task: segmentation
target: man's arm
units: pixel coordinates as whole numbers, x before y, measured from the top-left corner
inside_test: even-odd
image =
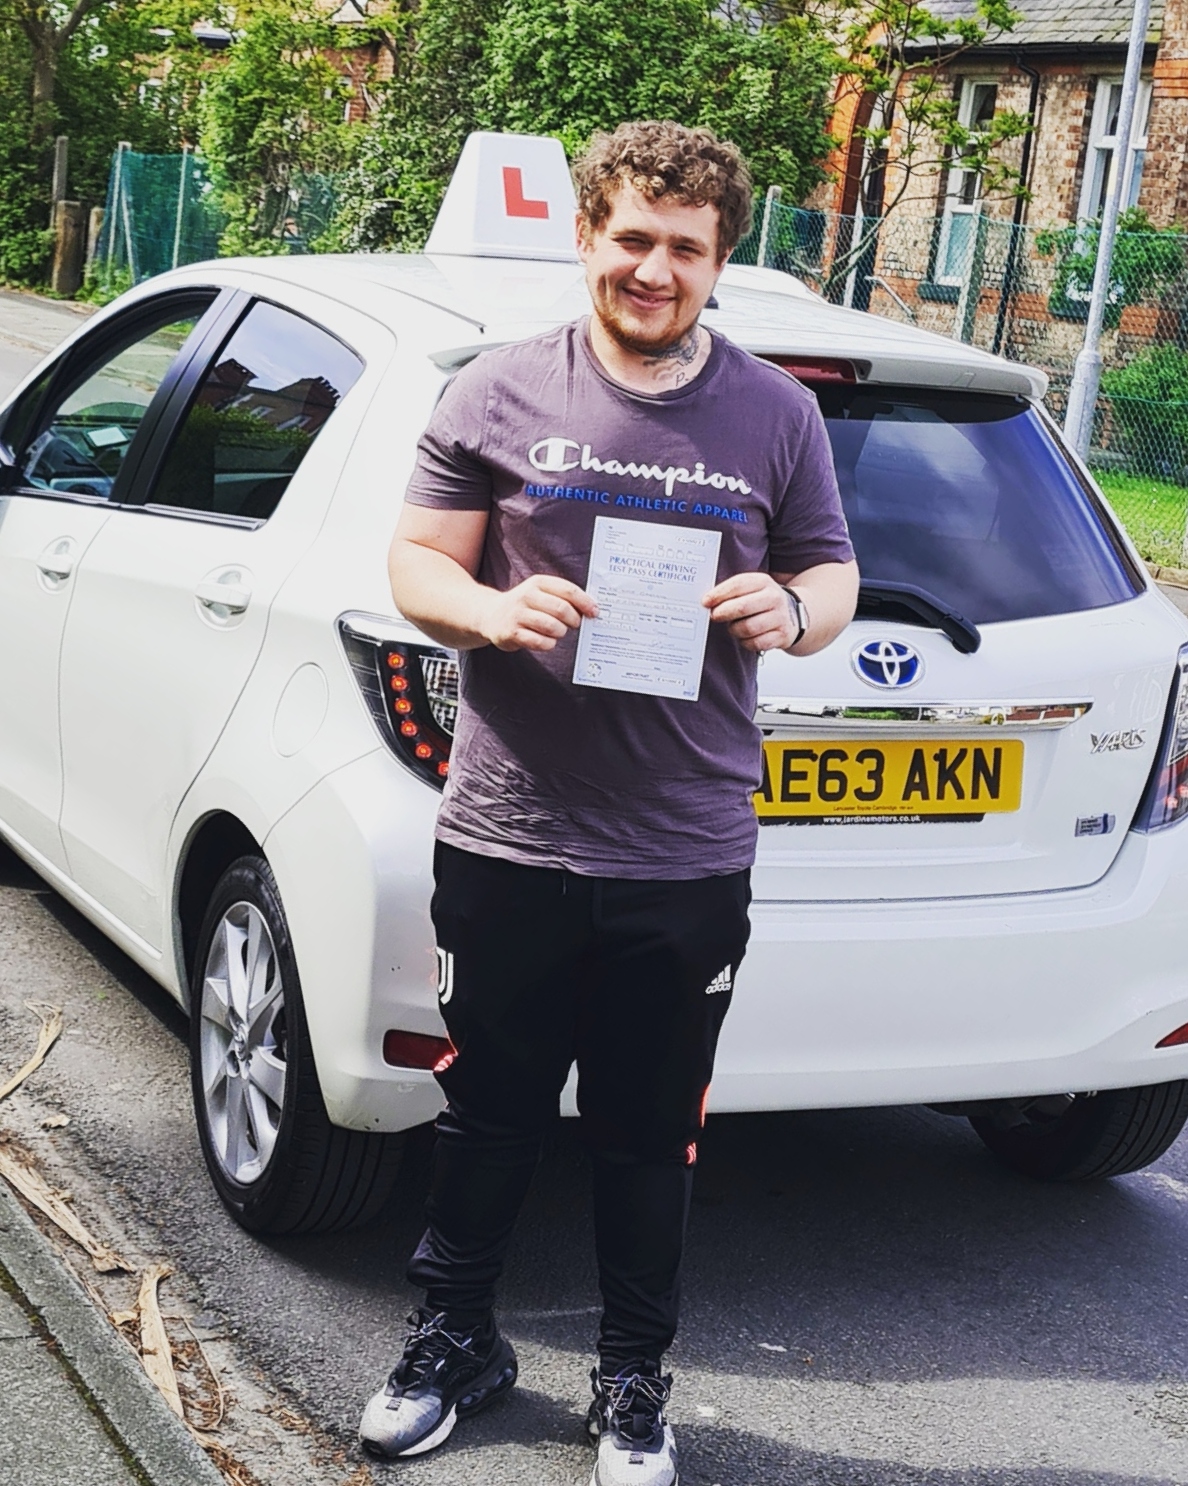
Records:
[[[744,648],[760,653],[782,648],[797,656],[806,656],[822,650],[836,638],[853,618],[857,601],[859,575],[856,562],[819,564],[796,574],[745,573],[734,576],[713,589],[704,600],[714,622],[725,623]],[[794,589],[806,609],[809,623],[805,634],[796,642],[797,628],[785,590]]]
[[[580,587],[556,576],[534,575],[504,594],[477,581],[488,521],[487,511],[444,510],[406,504],[402,510],[389,554],[389,574],[394,599],[402,614],[440,644],[463,651],[491,644],[501,650],[551,650],[568,629],[578,628],[582,615],[596,616],[596,605]]]

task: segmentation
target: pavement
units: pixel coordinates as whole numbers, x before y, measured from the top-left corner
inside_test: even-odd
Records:
[[[700,1147],[673,1411],[691,1486],[1188,1486],[1188,1336],[1183,1325],[1188,1224],[1188,1140],[1147,1171],[1112,1182],[1058,1187],[1029,1182],[996,1166],[964,1122],[916,1109],[830,1111],[712,1118]],[[286,1432],[320,1431],[343,1451],[332,1470],[265,1439],[250,1461],[261,1486],[378,1482],[393,1486],[580,1486],[592,1467],[580,1428],[596,1309],[587,1170],[571,1128],[557,1132],[530,1193],[503,1285],[502,1323],[521,1356],[521,1384],[505,1404],[467,1425],[440,1453],[393,1467],[367,1468],[350,1444],[359,1407],[393,1360],[411,1300],[402,1268],[421,1226],[428,1171],[424,1137],[412,1135],[398,1189],[377,1223],[359,1233],[266,1242],[240,1231],[213,1197],[190,1116],[184,1021],[165,993],[0,847],[0,1067],[18,1064],[36,1027],[25,1004],[45,1000],[63,1008],[67,1029],[46,1063],[0,1110],[106,1240],[177,1266],[174,1297],[222,1373],[245,1436],[269,1414],[287,1417]],[[0,1486],[190,1485],[209,1464],[146,1383],[132,1352],[105,1320],[132,1282],[89,1275],[96,1306],[51,1239],[0,1186],[0,1325]],[[70,307],[0,293],[0,394],[80,318]],[[49,1114],[69,1115],[66,1128],[44,1130]]]
[[[215,1486],[222,1486],[222,1477],[184,1425],[170,1411],[129,1346],[107,1321],[5,1184],[0,1182],[0,1455],[0,1486]]]
[[[68,1479],[75,1486],[140,1486],[121,1448],[113,1442],[102,1417],[96,1413],[45,1335],[9,1293],[15,1289],[10,1276],[0,1268],[0,1438],[5,1449],[0,1467],[1,1486],[59,1486]]]

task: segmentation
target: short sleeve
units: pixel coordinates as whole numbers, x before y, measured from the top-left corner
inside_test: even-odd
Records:
[[[804,411],[799,441],[793,457],[792,475],[774,511],[769,525],[769,568],[773,573],[797,573],[821,563],[847,563],[855,558],[841,501],[828,434],[817,402],[810,392]]]
[[[489,379],[480,356],[463,368],[447,386],[419,440],[415,467],[404,498],[407,504],[445,510],[488,511],[492,503],[492,475],[481,455],[486,419]]]

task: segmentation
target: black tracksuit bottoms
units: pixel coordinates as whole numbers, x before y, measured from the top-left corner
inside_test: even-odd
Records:
[[[595,1239],[603,1307],[598,1354],[608,1375],[663,1357],[677,1330],[680,1267],[698,1137],[719,1033],[749,934],[749,872],[689,880],[645,881],[584,876],[515,864],[438,844],[432,914],[437,937],[441,1010],[455,1051],[437,1069],[449,1105],[439,1118],[428,1205],[428,1227],[409,1265],[408,1280],[426,1291],[426,1305],[466,1325],[488,1317],[511,1233],[572,1065],[576,1059],[582,1134],[593,1164]]]

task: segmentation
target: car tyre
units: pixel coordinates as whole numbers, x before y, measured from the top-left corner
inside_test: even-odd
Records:
[[[1022,1107],[1005,1104],[1001,1114],[971,1116],[970,1124],[989,1149],[1008,1166],[1031,1177],[1055,1181],[1083,1181],[1112,1177],[1142,1169],[1157,1160],[1176,1139],[1188,1118],[1188,1081],[1175,1081],[1157,1085],[1037,1099]]]
[[[218,1194],[237,1222],[251,1232],[279,1235],[330,1232],[362,1224],[377,1215],[396,1180],[404,1137],[351,1131],[334,1126],[328,1118],[315,1067],[294,954],[277,885],[266,859],[254,854],[235,861],[220,878],[209,901],[197,943],[191,978],[191,1072],[196,1121],[206,1165]]]

